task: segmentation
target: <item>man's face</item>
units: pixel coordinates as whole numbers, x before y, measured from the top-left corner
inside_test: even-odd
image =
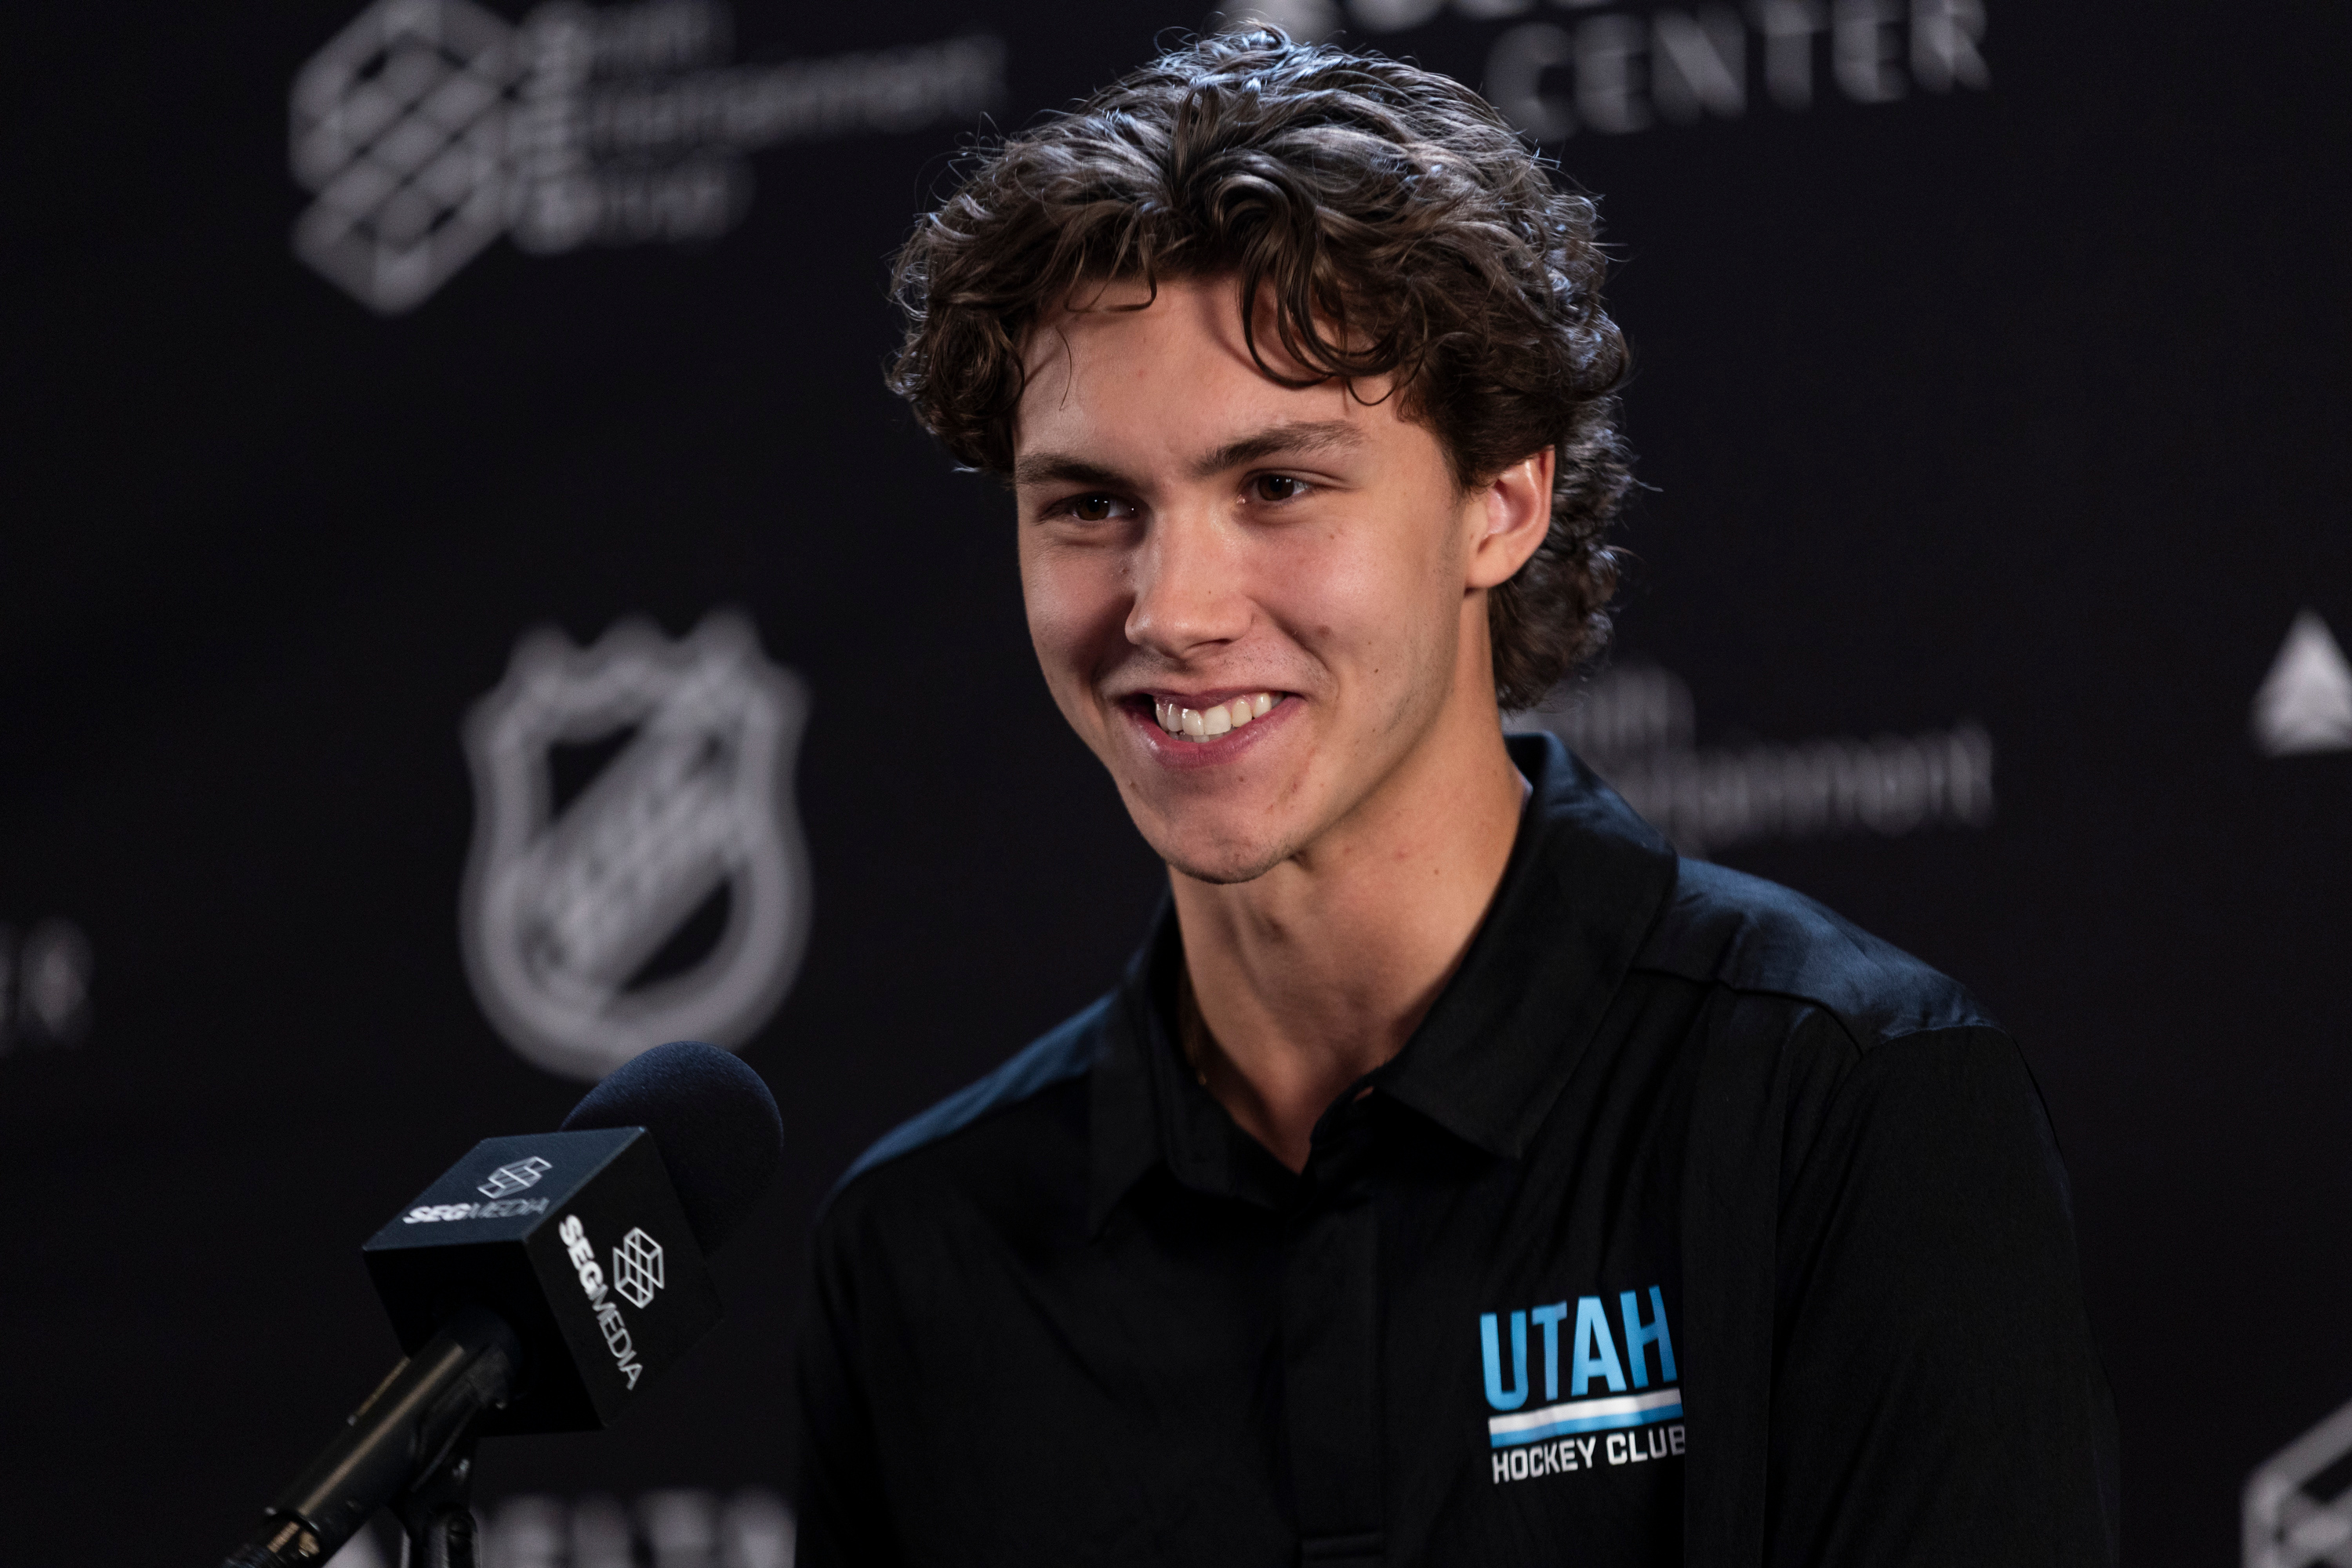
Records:
[[[1112,310],[1147,298],[1141,285],[1118,285],[1039,326],[1029,346],[1029,382],[1018,412],[1015,468],[1021,569],[1032,639],[1063,713],[1112,773],[1143,837],[1177,870],[1212,883],[1248,880],[1314,847],[1411,771],[1452,704],[1493,706],[1483,605],[1465,574],[1489,512],[1479,492],[1463,493],[1433,434],[1402,418],[1383,384],[1286,388],[1259,371],[1245,345],[1232,280],[1164,284],[1148,310]]]

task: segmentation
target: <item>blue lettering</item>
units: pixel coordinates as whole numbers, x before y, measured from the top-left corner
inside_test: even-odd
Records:
[[[1624,1393],[1627,1387],[1600,1297],[1579,1298],[1570,1397],[1583,1398],[1594,1373],[1603,1375],[1612,1393]]]
[[[1527,1345],[1527,1312],[1516,1310],[1510,1314],[1510,1334],[1515,1372],[1513,1388],[1507,1394],[1502,1387],[1496,1313],[1481,1313],[1480,1325],[1486,1396],[1494,1408],[1504,1412],[1522,1407],[1528,1396]]]
[[[1529,1316],[1542,1331],[1545,1399],[1549,1402],[1558,1400],[1559,1373],[1558,1349],[1559,1325],[1568,1315],[1568,1304],[1563,1301],[1533,1309]]]
[[[1678,1379],[1660,1287],[1653,1286],[1649,1291],[1654,1321],[1648,1328],[1642,1327],[1636,1293],[1630,1291],[1622,1292],[1620,1300],[1633,1387],[1647,1388],[1649,1382],[1644,1345],[1656,1342],[1662,1380],[1671,1384]]]

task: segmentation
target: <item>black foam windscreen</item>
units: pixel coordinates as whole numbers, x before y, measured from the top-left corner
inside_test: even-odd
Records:
[[[772,1095],[759,1075],[736,1057],[711,1045],[680,1040],[648,1049],[612,1073],[581,1100],[561,1125],[563,1131],[625,1127],[646,1128],[662,1156],[690,1228],[706,1254],[715,1252],[762,1195],[781,1158],[783,1127]]]

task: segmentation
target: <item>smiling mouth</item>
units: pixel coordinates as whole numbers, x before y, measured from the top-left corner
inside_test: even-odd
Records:
[[[1153,716],[1160,728],[1175,739],[1199,742],[1220,737],[1265,716],[1285,699],[1283,693],[1260,691],[1207,706],[1198,710],[1154,698],[1152,701]]]

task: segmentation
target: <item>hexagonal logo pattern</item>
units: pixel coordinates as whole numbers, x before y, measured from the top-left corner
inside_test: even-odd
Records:
[[[293,249],[300,260],[373,310],[390,316],[413,310],[501,234],[536,256],[597,245],[707,242],[731,228],[746,210],[753,184],[747,154],[778,143],[907,132],[988,111],[1003,97],[1004,46],[987,33],[761,65],[728,65],[732,16],[723,0],[644,0],[618,5],[546,0],[512,23],[471,0],[376,0],[297,72],[290,100],[290,165],[295,180],[315,197],[294,223]]]
[[[303,260],[373,308],[389,314],[414,307],[506,229],[510,219],[508,162],[509,94],[520,72],[512,26],[468,0],[379,0],[302,68],[292,93],[291,160],[294,176],[318,197],[296,222],[293,247]]]
[[[541,1156],[531,1156],[501,1167],[492,1173],[488,1180],[478,1185],[478,1190],[492,1199],[502,1198],[534,1186],[551,1167],[551,1163]]]
[[[664,1284],[664,1248],[641,1227],[634,1227],[624,1236],[613,1253],[614,1289],[639,1309],[648,1306],[657,1289]]]

